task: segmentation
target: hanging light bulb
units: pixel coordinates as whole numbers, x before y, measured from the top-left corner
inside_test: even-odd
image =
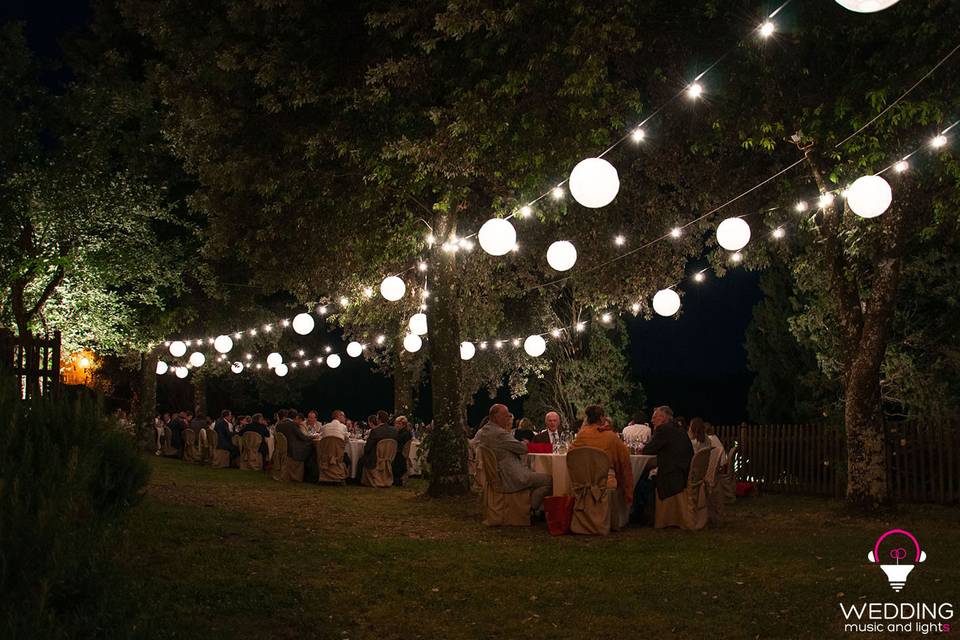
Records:
[[[243,363],[239,362],[233,362],[231,366],[231,370],[234,374],[238,374],[242,372],[244,368]]]
[[[523,344],[524,350],[530,357],[537,357],[542,356],[546,349],[546,343],[543,337],[535,334],[536,335],[531,335],[526,338]]]
[[[510,222],[503,218],[491,218],[484,223],[479,230],[478,237],[481,248],[490,255],[495,256],[501,256],[509,253],[516,241],[516,231]]]
[[[360,356],[363,351],[363,346],[359,342],[353,341],[347,345],[346,350],[348,356],[355,358]]]
[[[720,246],[730,251],[736,251],[741,249],[749,242],[751,235],[750,226],[741,218],[728,218],[721,222],[716,231],[717,241]]]
[[[675,315],[679,311],[681,304],[679,295],[673,289],[662,289],[655,294],[653,298],[653,306],[654,310],[657,314],[665,317],[669,317]]]
[[[573,244],[565,240],[553,242],[548,249],[547,254],[547,263],[554,269],[558,271],[566,271],[573,267],[576,262],[577,256],[577,251]]]
[[[214,343],[214,347],[216,351],[222,354],[228,353],[233,347],[233,340],[229,336],[225,335],[220,335],[215,339]]]
[[[169,368],[166,362],[162,361],[163,360],[158,360],[156,367],[156,375],[162,375],[166,374]]]
[[[398,301],[404,296],[406,289],[404,281],[396,275],[385,277],[380,286],[380,291],[382,296],[389,301]],[[425,263],[420,264],[425,265]]]
[[[306,335],[312,332],[315,326],[315,322],[312,316],[308,313],[300,313],[295,316],[293,320],[293,328],[296,333],[300,335]]]
[[[205,362],[205,357],[203,353],[199,352],[195,352],[190,355],[189,362],[193,367],[198,367],[202,366]]]
[[[178,340],[172,342],[169,347],[169,353],[175,357],[181,357],[186,354],[187,348],[184,342]]]
[[[899,0],[836,0],[838,4],[851,11],[859,13],[872,13],[884,10],[896,4]]]
[[[422,347],[423,342],[420,336],[412,333],[406,335],[403,341],[403,345],[406,351],[413,353],[419,351]]]
[[[462,360],[467,361],[473,358],[476,352],[476,349],[473,343],[468,341],[465,341],[460,344],[460,356]]]
[[[611,203],[615,198],[619,190],[620,183],[616,169],[607,161],[601,158],[587,158],[578,163],[572,171],[569,177],[569,187],[571,195],[581,205],[590,208],[601,208]]]
[[[282,364],[283,360],[282,355],[276,352],[272,352],[267,356],[266,361],[268,368],[274,368],[279,365]]]
[[[892,193],[889,183],[883,178],[878,175],[871,175],[858,178],[848,190],[847,204],[856,215],[865,218],[874,218],[884,213],[889,207],[892,201]]]
[[[326,359],[327,366],[330,368],[335,369],[339,367],[341,363],[341,359],[339,355],[335,354],[330,354]]]
[[[288,369],[287,365],[281,363],[274,367],[275,374],[279,377],[283,377],[287,375]],[[295,363],[292,364],[295,366]]]

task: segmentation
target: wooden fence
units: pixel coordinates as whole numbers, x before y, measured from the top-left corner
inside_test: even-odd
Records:
[[[845,432],[836,425],[810,424],[806,425],[734,425],[717,427],[717,434],[728,449],[735,443],[739,444],[737,479],[758,483],[762,491],[840,497],[845,495],[847,470]],[[960,425],[956,422],[933,423],[901,422],[886,425],[888,483],[891,496],[895,501],[951,504],[960,502]]]
[[[61,335],[57,331],[52,337],[40,338],[24,338],[17,336],[6,330],[0,329],[0,369],[8,370],[14,375],[20,397],[25,399],[38,395],[56,394],[59,390],[61,358]]]

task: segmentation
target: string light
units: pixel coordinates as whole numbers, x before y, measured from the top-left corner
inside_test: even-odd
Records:
[[[705,279],[705,274],[702,272],[698,272],[693,276],[694,280],[694,281],[699,283],[704,281]]]
[[[551,335],[555,338],[559,338],[561,335],[561,330],[556,328],[555,328],[550,331]]]
[[[494,344],[494,348],[497,349],[498,349],[502,348],[503,344],[503,342],[499,340],[497,340]]]
[[[345,307],[347,307],[349,303],[349,299],[347,297],[343,296],[339,299],[340,306]]]
[[[781,227],[777,227],[777,228],[773,230],[772,235],[774,238],[779,239],[783,238],[785,235],[785,230]]]
[[[559,186],[557,186],[551,191],[551,195],[554,200],[561,200],[565,194],[563,188]]]
[[[730,258],[732,262],[737,263],[741,262],[743,257],[741,253],[738,251],[731,254]]]
[[[631,308],[632,312],[636,315],[640,310],[640,304],[638,303],[632,303]]]
[[[825,192],[819,196],[818,203],[821,209],[829,207],[834,201],[834,195],[830,192]]]
[[[803,212],[807,210],[808,206],[808,204],[804,201],[800,201],[795,204],[795,210],[798,212]]]
[[[579,333],[584,331],[586,327],[586,323],[584,322],[578,322],[576,325],[576,329]]]
[[[519,347],[520,345],[520,340],[517,338],[516,338],[511,341],[513,346],[515,347]]]
[[[287,327],[290,325],[290,321],[288,319],[284,319],[280,322],[283,327]]]
[[[372,297],[374,292],[372,288],[368,286],[363,289],[363,293],[364,297],[368,298]]]
[[[625,244],[626,240],[624,236],[622,235],[617,235],[614,239],[614,241],[615,245],[619,246],[623,246]]]
[[[930,143],[933,148],[942,148],[947,144],[948,140],[946,136],[942,134],[939,134],[932,139]]]
[[[638,127],[631,132],[631,138],[633,141],[638,143],[644,140],[645,136],[645,132],[642,128]]]
[[[612,317],[610,313],[604,313],[601,317],[601,321],[606,324],[610,324]]]
[[[678,227],[674,227],[670,232],[670,236],[675,239],[679,238],[682,234],[682,230]]]
[[[703,91],[703,88],[701,84],[697,82],[694,82],[687,86],[686,92],[687,96],[692,99],[696,99],[700,97]]]
[[[894,170],[899,173],[906,172],[909,168],[909,163],[905,159],[897,162],[894,166]]]
[[[763,38],[767,38],[774,34],[776,28],[774,23],[768,19],[759,28],[759,32]]]
[[[525,205],[519,209],[519,216],[523,218],[529,217],[532,213],[532,209],[529,205]]]
[[[382,335],[378,335],[376,339],[376,344],[380,345],[384,344],[385,340],[386,340],[386,336]]]
[[[428,268],[428,263],[423,261],[421,261],[418,265],[418,269],[422,272],[427,270]]]

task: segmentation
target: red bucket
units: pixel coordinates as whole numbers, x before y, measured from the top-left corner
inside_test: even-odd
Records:
[[[546,517],[549,533],[554,536],[563,535],[569,533],[574,507],[574,498],[570,496],[552,496],[544,498],[543,506]]]
[[[549,443],[537,443],[529,442],[527,446],[528,453],[544,453],[548,454],[552,453],[552,445]]]
[[[759,492],[757,486],[752,482],[738,481],[736,485],[735,493],[737,498],[748,497],[752,497],[757,496]]]

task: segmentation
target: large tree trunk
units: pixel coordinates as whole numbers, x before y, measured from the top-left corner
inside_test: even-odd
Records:
[[[430,482],[428,492],[432,496],[463,494],[468,491],[467,458],[463,408],[461,402],[461,376],[459,352],[459,303],[457,295],[456,253],[444,251],[435,244],[431,264],[433,280],[429,301],[429,329],[433,423],[427,458]],[[439,215],[433,232],[440,242],[456,230],[448,213]]]
[[[395,346],[399,355],[393,371],[394,395],[394,414],[410,417],[413,410],[414,385],[419,381],[419,376],[415,375],[413,368],[414,364],[409,358],[405,356],[402,344],[402,336],[398,336]]]
[[[206,380],[206,376],[202,375],[195,370],[191,377],[194,394],[194,416],[207,416]]]
[[[156,368],[159,357],[155,348],[141,354],[139,401],[138,412],[135,417],[137,428],[138,438],[147,450],[155,449],[155,441],[154,420],[156,413],[157,381]]]

